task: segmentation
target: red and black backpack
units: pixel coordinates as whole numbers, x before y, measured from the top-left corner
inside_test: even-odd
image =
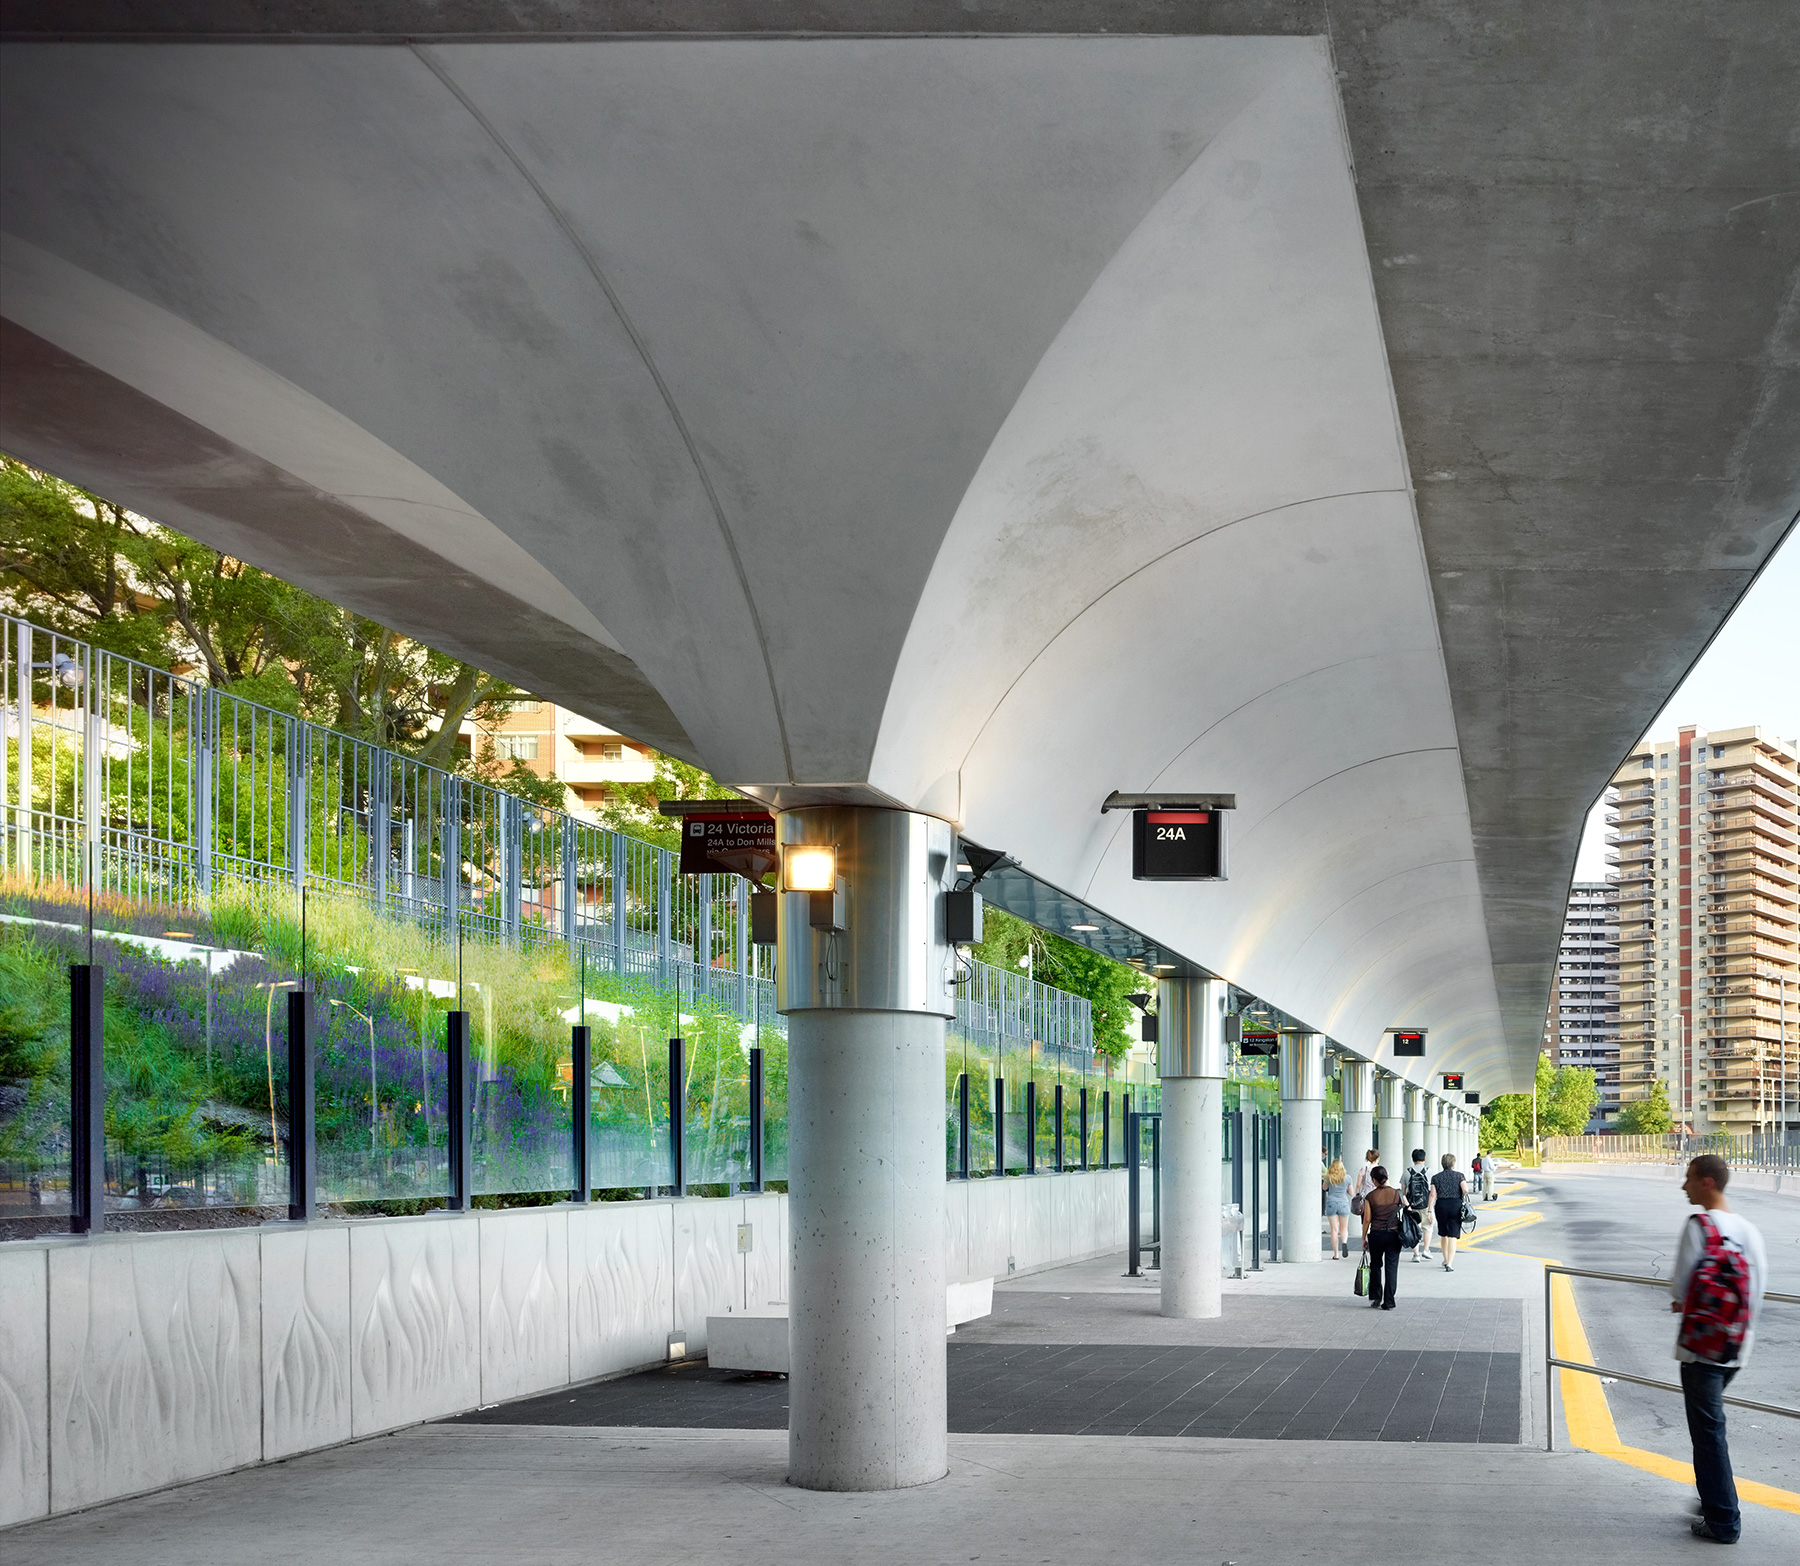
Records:
[[[1728,1364],[1738,1359],[1751,1321],[1751,1285],[1749,1259],[1737,1244],[1723,1237],[1715,1223],[1704,1213],[1693,1215],[1702,1228],[1704,1252],[1692,1271],[1686,1290],[1678,1346],[1708,1363]]]

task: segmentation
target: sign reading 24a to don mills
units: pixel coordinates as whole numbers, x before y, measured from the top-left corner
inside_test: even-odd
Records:
[[[765,812],[722,812],[714,814],[683,816],[680,863],[681,874],[724,873],[743,875],[754,882],[776,867],[779,861],[774,818]]]

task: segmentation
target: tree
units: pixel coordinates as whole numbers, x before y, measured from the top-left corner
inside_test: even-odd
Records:
[[[1028,956],[1032,978],[1088,999],[1092,1008],[1092,1027],[1095,1052],[1111,1061],[1122,1058],[1132,1045],[1129,1025],[1136,1011],[1125,997],[1147,983],[1142,973],[1046,931],[991,905],[984,910],[984,941],[971,950],[977,959],[1004,970],[1020,968]]]
[[[603,825],[672,850],[679,850],[681,840],[679,819],[659,814],[659,800],[744,799],[740,794],[722,784],[698,767],[659,752],[651,751],[655,771],[652,780],[642,783],[609,783],[606,803],[598,815]]]
[[[346,733],[512,789],[540,803],[562,804],[561,784],[484,754],[460,757],[460,728],[465,719],[490,717],[524,694],[509,682],[426,646],[61,480],[0,455],[0,604],[53,630],[164,669],[198,668],[212,687],[334,727]]]
[[[1484,1106],[1479,1128],[1479,1146],[1484,1151],[1510,1151],[1529,1141],[1531,1130],[1531,1096],[1523,1094],[1510,1094],[1497,1096]]]
[[[1672,1117],[1666,1084],[1658,1078],[1652,1082],[1648,1094],[1624,1107],[1616,1120],[1616,1129],[1623,1134],[1663,1134],[1672,1130]]]
[[[1547,1054],[1540,1054],[1536,1071],[1537,1097],[1537,1124],[1539,1136],[1575,1136],[1584,1133],[1599,1099],[1595,1074],[1591,1069],[1567,1065],[1552,1068]]]

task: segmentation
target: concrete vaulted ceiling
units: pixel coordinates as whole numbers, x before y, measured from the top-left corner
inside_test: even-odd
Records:
[[[0,68],[5,448],[775,798],[892,801],[942,814],[1028,869],[1376,1059],[1389,1024],[1430,1026],[1434,1069],[1463,1069],[1489,1094],[1521,1083],[1534,1056],[1583,809],[1791,524],[1800,495],[1800,264],[1791,91],[1800,55],[1778,5],[1633,7],[1630,31],[1526,4],[1363,5],[693,7],[678,38],[655,7],[462,5],[334,8],[95,6],[72,38],[58,7],[8,6]],[[1234,790],[1232,881],[1208,888],[1137,885],[1110,790]]]

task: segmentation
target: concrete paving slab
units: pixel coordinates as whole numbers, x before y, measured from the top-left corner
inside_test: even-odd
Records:
[[[435,1425],[24,1527],[4,1537],[7,1566],[52,1566],[114,1558],[125,1548],[134,1566],[276,1566],[324,1560],[343,1566],[530,1560],[536,1566],[651,1566],[708,1561],[789,1566],[795,1561],[1016,1566],[1075,1560],[1100,1566],[1164,1559],[1249,1566],[1376,1560],[1396,1566],[1441,1562],[1447,1548],[1440,1529],[1395,1525],[1391,1494],[1400,1473],[1418,1493],[1450,1498],[1455,1536],[1490,1556],[1607,1566],[1713,1558],[1687,1534],[1683,1487],[1599,1458],[1499,1446],[1414,1446],[1400,1463],[1393,1447],[1355,1442],[1237,1442],[1194,1437],[1121,1441],[1101,1437],[952,1435],[948,1478],[916,1489],[878,1494],[819,1494],[786,1485],[786,1437],[779,1432],[617,1430]],[[1800,1518],[1755,1509],[1732,1559],[1741,1566],[1787,1563],[1800,1555]]]

